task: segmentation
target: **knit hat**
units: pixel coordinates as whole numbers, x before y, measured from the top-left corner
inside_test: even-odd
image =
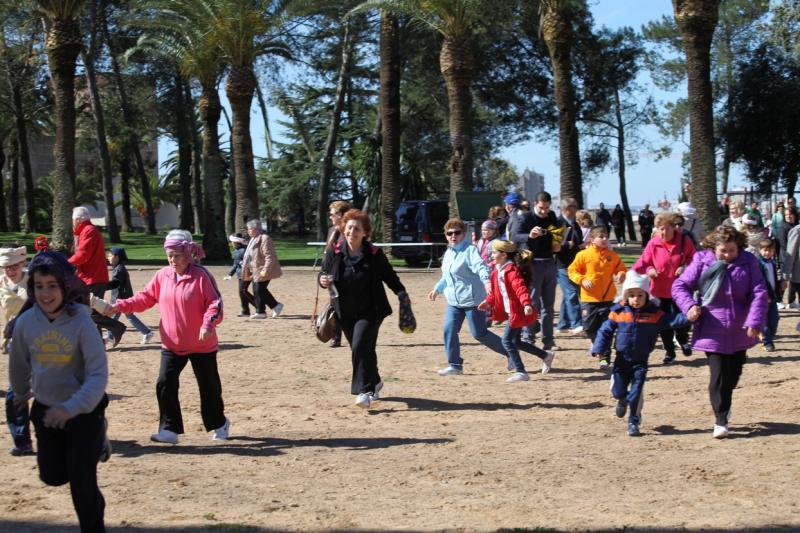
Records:
[[[498,229],[498,225],[497,222],[491,219],[488,219],[482,223],[481,228],[482,230],[487,229],[491,229],[496,231]]]
[[[496,251],[507,253],[514,253],[518,251],[517,247],[513,242],[499,239],[492,240],[492,249]]]
[[[521,197],[515,192],[511,192],[506,195],[503,201],[506,205],[518,206],[521,201]]]
[[[630,289],[642,289],[649,297],[650,293],[650,278],[647,276],[639,274],[634,271],[629,271],[627,274],[622,287],[622,295],[623,299],[627,298],[627,291]]]
[[[0,267],[4,267],[14,265],[25,261],[27,257],[27,251],[25,246],[12,248],[0,248]]]
[[[128,258],[125,249],[122,247],[113,247],[109,249],[109,252],[117,256],[118,256],[120,263],[124,263],[128,261]]]
[[[691,217],[695,216],[697,211],[690,202],[683,202],[678,204],[677,209],[678,212],[685,217]]]

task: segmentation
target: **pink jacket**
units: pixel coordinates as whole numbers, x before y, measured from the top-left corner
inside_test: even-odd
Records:
[[[158,303],[161,318],[159,326],[162,347],[178,355],[186,355],[196,353],[209,353],[217,351],[218,341],[215,326],[221,322],[223,317],[222,296],[211,273],[200,265],[190,264],[180,281],[176,281],[176,275],[171,267],[166,267],[158,271],[145,288],[130,298],[115,301],[118,308],[122,313],[143,312]],[[210,330],[211,334],[203,341],[199,340],[201,327]]]
[[[641,274],[646,275],[648,269],[653,266],[660,275],[650,280],[650,289],[651,295],[660,298],[672,298],[672,286],[677,277],[675,273],[678,267],[689,265],[696,251],[691,239],[687,236],[682,235],[681,231],[677,230],[673,239],[675,244],[670,253],[659,236],[654,236],[648,243],[640,257],[631,269]]]

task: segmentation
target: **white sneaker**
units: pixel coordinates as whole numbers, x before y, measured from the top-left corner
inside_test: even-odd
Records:
[[[505,381],[509,382],[513,382],[528,381],[530,380],[528,373],[524,372],[516,372]]]
[[[252,320],[257,320],[266,319],[267,317],[266,313],[253,313],[255,314],[251,314],[249,318]]]
[[[569,331],[574,334],[581,334],[585,331],[584,330],[583,326],[577,326],[575,327],[570,329]]]
[[[154,336],[154,332],[151,331],[143,335],[141,342],[142,346],[147,344],[151,341]]]
[[[461,375],[463,374],[463,369],[456,367],[452,366],[448,366],[437,371],[440,376],[444,376]]]
[[[546,351],[547,355],[543,361],[543,364],[541,370],[541,374],[548,374],[551,369],[553,360],[555,356],[555,352],[551,351]]]
[[[786,308],[786,304],[782,303],[783,302],[778,302],[776,305],[778,310],[782,310]]]
[[[373,400],[373,395],[369,393],[361,393],[356,396],[355,405],[361,408],[366,409],[370,407]]]
[[[229,437],[230,424],[231,425],[230,421],[226,416],[225,422],[222,426],[214,431],[212,438],[214,440],[227,440]]]
[[[178,444],[178,434],[170,430],[164,429],[163,428],[156,434],[151,435],[150,440],[156,442],[171,444]]]
[[[713,431],[713,438],[720,439],[728,437],[729,433],[727,426],[721,426],[715,424]]]
[[[376,401],[380,400],[380,392],[383,388],[384,387],[384,383],[385,382],[381,381],[379,383],[375,385],[374,392],[372,396],[372,401]]]
[[[272,318],[276,318],[279,317],[284,307],[283,303],[278,303],[272,310]]]

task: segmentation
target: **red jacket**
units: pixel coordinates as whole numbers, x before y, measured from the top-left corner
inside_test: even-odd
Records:
[[[69,258],[69,262],[76,267],[78,277],[88,285],[110,282],[105,255],[104,239],[99,230],[89,221],[84,221],[74,230],[75,242],[73,246],[73,255]]]
[[[533,313],[527,317],[524,313],[524,307],[531,304],[528,288],[522,275],[514,263],[508,262],[501,266],[504,270],[504,281],[509,300],[510,319],[504,308],[503,296],[500,291],[498,266],[492,269],[490,281],[490,290],[485,301],[491,306],[491,315],[493,319],[501,321],[508,319],[511,328],[521,328],[534,322],[537,318],[537,311],[535,307]]]

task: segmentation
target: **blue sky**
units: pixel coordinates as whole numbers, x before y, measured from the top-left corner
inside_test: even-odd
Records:
[[[672,156],[658,161],[648,154],[643,154],[636,166],[628,167],[627,176],[628,197],[632,207],[640,206],[646,203],[653,205],[664,196],[671,200],[677,196],[683,171],[680,165],[682,154],[688,148],[680,142],[673,146]],[[649,21],[658,19],[665,15],[672,16],[672,0],[589,0],[597,27],[606,26],[613,29],[628,25],[638,30]],[[500,156],[510,161],[521,173],[526,167],[545,175],[545,187],[557,196],[559,189],[559,178],[557,138],[554,134],[552,142],[544,143],[533,141],[515,144],[499,151]],[[594,207],[599,201],[611,206],[620,202],[618,178],[614,170],[608,170],[593,178],[587,188],[588,207]],[[251,118],[251,129],[255,155],[266,156],[263,122],[255,98]],[[271,129],[274,138],[281,139],[277,121],[286,119],[276,108],[269,108]],[[658,91],[645,75],[643,82],[652,89],[656,101],[660,103],[675,99],[679,96]],[[159,159],[163,161],[169,151],[174,150],[174,144],[162,137],[159,143]],[[655,147],[662,145],[665,141],[659,137],[654,129],[647,129],[645,134]],[[744,185],[741,175],[734,167],[731,177],[731,187]],[[220,133],[225,141],[228,137],[227,127],[223,118],[220,123]],[[220,90],[223,104],[229,109],[224,90]]]

